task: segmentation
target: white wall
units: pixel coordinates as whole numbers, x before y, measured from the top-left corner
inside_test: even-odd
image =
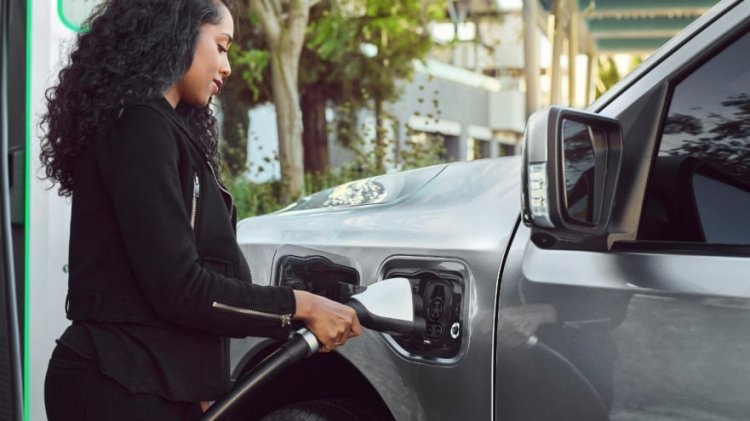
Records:
[[[255,107],[249,111],[248,141],[247,145],[248,149],[247,153],[248,161],[248,179],[254,182],[259,183],[280,179],[280,165],[278,159],[274,158],[278,155],[278,139],[276,115],[274,105],[269,103]]]
[[[28,158],[31,166],[29,185],[30,196],[29,247],[29,304],[27,309],[29,330],[28,354],[29,374],[28,380],[29,420],[45,420],[43,385],[48,361],[56,339],[69,323],[65,316],[64,305],[67,288],[67,276],[63,269],[67,263],[70,210],[69,202],[58,197],[55,191],[48,190],[49,184],[39,179],[43,175],[38,158],[40,150],[38,123],[40,115],[44,112],[44,91],[55,79],[61,53],[75,34],[63,25],[57,14],[57,0],[29,0],[31,13],[30,44],[31,61],[30,76],[31,139]]]

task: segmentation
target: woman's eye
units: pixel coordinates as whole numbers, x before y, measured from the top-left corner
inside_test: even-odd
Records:
[[[228,52],[228,50],[220,44],[216,44],[218,45],[218,49],[220,53],[224,53]]]

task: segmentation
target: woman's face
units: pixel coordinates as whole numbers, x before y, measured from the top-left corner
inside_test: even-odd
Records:
[[[232,41],[234,25],[230,12],[223,4],[219,4],[220,22],[216,24],[204,24],[201,28],[196,44],[194,56],[190,67],[183,77],[169,90],[165,94],[165,96],[174,107],[181,101],[196,106],[204,106],[208,104],[211,96],[216,95],[231,71],[228,59],[227,51]]]

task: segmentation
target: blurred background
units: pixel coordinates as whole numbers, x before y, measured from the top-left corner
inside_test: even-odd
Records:
[[[234,76],[218,102],[221,113],[225,179],[238,199],[240,215],[254,215],[276,210],[300,196],[354,179],[445,162],[497,157],[518,154],[526,117],[537,109],[553,104],[584,108],[665,42],[713,5],[715,1],[639,0],[556,0],[536,1],[504,0],[350,0],[317,2],[311,8],[299,60],[298,90],[302,132],[285,137],[283,123],[277,123],[277,110],[290,104],[275,104],[272,66],[274,51],[269,50],[262,20],[251,6],[239,15],[239,40],[232,53]],[[302,150],[302,166],[292,153],[284,153],[284,142],[292,143],[289,148]]]
[[[303,147],[301,169],[290,154],[283,153],[285,138],[283,123],[277,123],[277,109],[291,105],[275,103],[272,67],[273,55],[264,33],[263,21],[251,7],[239,17],[239,40],[232,53],[235,74],[220,99],[225,178],[239,200],[241,216],[273,211],[299,196],[354,179],[445,162],[498,157],[520,153],[520,143],[527,115],[538,109],[553,104],[584,108],[717,1],[643,0],[555,0],[533,1],[507,0],[325,0],[312,5],[299,61],[298,91],[303,130],[291,148]],[[303,171],[302,185],[284,181],[294,177],[293,171]]]

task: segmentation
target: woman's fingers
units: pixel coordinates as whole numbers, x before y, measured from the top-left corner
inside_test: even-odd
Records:
[[[351,327],[349,333],[349,337],[360,336],[361,334],[361,326],[357,316],[356,317],[356,312],[354,312],[354,319]]]
[[[361,335],[361,328],[355,311],[351,308],[320,296],[315,295],[300,291],[294,291],[297,302],[297,310],[295,314],[295,318],[303,321],[316,337],[321,345],[320,352],[329,352],[337,347],[342,345],[351,337]]]

